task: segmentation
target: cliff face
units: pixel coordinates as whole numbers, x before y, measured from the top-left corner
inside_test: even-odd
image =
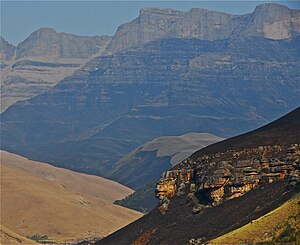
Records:
[[[181,163],[174,169],[164,173],[157,185],[156,190],[157,196],[162,202],[159,209],[162,213],[166,212],[171,202],[169,198],[175,195],[184,195],[187,190],[188,196],[194,203],[193,212],[198,213],[204,209],[213,206],[217,206],[226,201],[237,198],[258,187],[284,179],[289,179],[291,186],[295,186],[299,181],[300,159],[300,148],[298,144],[287,146],[261,146],[258,148],[248,148],[238,151],[233,150],[222,153],[204,155],[193,161],[188,159]]]
[[[2,68],[4,68],[1,72],[2,83],[1,86],[1,113],[5,110],[13,103],[33,97],[46,91],[55,85],[57,82],[70,75],[77,69],[91,58],[94,54],[100,54],[110,40],[110,37],[104,36],[87,37],[64,33],[57,33],[53,28],[41,28],[33,33],[16,47],[10,45],[3,39],[1,39],[1,45],[2,49],[1,56]]]
[[[78,36],[73,34],[63,33],[58,33],[52,28],[42,28],[32,33],[28,38],[27,38],[17,46],[16,53],[16,59],[26,58],[33,57],[37,58],[40,57],[44,59],[67,58],[89,58],[100,51],[111,38],[104,36],[96,36],[92,37],[84,36]]]
[[[108,47],[109,51],[117,51],[122,50],[156,40],[164,38],[196,38],[202,40],[211,40],[209,41],[224,39],[231,37],[242,36],[252,36],[263,37],[275,40],[289,39],[300,34],[300,16],[299,11],[291,10],[284,6],[272,3],[270,4],[263,4],[258,6],[253,13],[240,16],[228,14],[220,12],[194,8],[186,12],[169,9],[151,8],[145,8],[141,10],[138,18],[119,27],[114,37]]]
[[[4,38],[0,36],[0,45],[1,49],[0,56],[1,64],[1,68],[2,70],[5,66],[5,62],[7,61],[9,61],[13,58],[16,47],[13,45],[7,42]]]

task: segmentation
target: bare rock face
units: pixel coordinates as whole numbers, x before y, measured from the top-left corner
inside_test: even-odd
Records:
[[[288,39],[295,35],[299,35],[300,29],[300,12],[295,10],[291,10],[288,8],[278,4],[270,3],[268,4],[264,4],[257,6],[253,14],[253,24],[249,26],[249,32],[258,34],[262,35],[266,38],[275,40]]]
[[[93,37],[83,36],[78,36],[73,34],[61,33],[57,33],[54,29],[50,28],[42,28],[30,34],[30,36],[17,46],[16,54],[16,58],[20,59],[24,57],[40,57],[44,59],[47,58],[88,58],[99,51],[110,39],[109,37],[105,36],[97,36]]]
[[[207,40],[211,41],[225,39],[238,35],[251,36],[261,36],[275,40],[289,39],[300,34],[300,14],[298,10],[292,10],[282,5],[270,3],[257,6],[254,12],[250,14],[240,15],[235,15],[202,9],[194,8],[186,12],[169,9],[151,8],[145,8],[141,10],[138,18],[119,27],[107,50],[113,52],[118,51],[160,39],[167,38],[196,38],[202,40]]]
[[[0,48],[1,46],[0,58],[1,62],[9,61],[13,58],[15,50],[16,47],[13,45],[7,42],[4,38],[0,36]]]
[[[166,212],[171,201],[168,199],[176,195],[183,195],[185,190],[191,192],[187,195],[194,203],[193,213],[201,212],[204,207],[217,206],[225,201],[240,197],[259,186],[269,184],[287,178],[289,179],[291,185],[296,185],[300,179],[299,173],[300,165],[300,147],[297,143],[289,146],[261,146],[257,148],[248,148],[237,151],[232,150],[220,153],[204,155],[195,160],[187,159],[177,166],[175,169],[165,172],[157,184],[156,191],[157,198],[161,200],[162,204],[159,209],[162,213]],[[180,188],[183,184],[185,188]]]
[[[1,89],[2,94],[1,99],[1,113],[5,110],[13,103],[33,97],[38,94],[45,92],[59,81],[72,74],[77,69],[95,55],[99,55],[106,47],[111,38],[107,36],[97,36],[93,37],[77,36],[72,34],[62,33],[57,33],[53,28],[41,28],[33,33],[15,48],[13,45],[9,45],[4,39],[1,39],[1,61],[4,65],[0,75],[2,80]]]
[[[138,18],[130,22],[124,24],[119,27],[107,49],[113,52],[125,49],[129,47],[133,47],[139,45],[152,41],[164,38],[170,36],[170,27],[180,19],[184,14],[184,12],[171,9],[149,8],[144,8],[140,10],[140,14]]]

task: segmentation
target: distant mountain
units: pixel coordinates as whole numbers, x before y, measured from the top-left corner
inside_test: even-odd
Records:
[[[197,244],[208,243],[213,239],[223,235],[247,224],[243,229],[252,232],[249,227],[259,230],[257,236],[261,235],[260,230],[272,231],[277,227],[279,234],[273,234],[273,242],[286,243],[298,241],[297,234],[299,233],[298,220],[299,206],[291,205],[291,216],[287,216],[275,210],[271,216],[263,216],[278,207],[290,199],[294,200],[299,198],[300,166],[300,106],[287,115],[263,127],[243,135],[222,141],[207,147],[194,154],[166,172],[157,184],[156,194],[162,197],[160,206],[145,216],[95,244]],[[255,220],[260,217],[264,217],[269,220],[268,227],[259,227]],[[256,235],[243,233],[240,229],[240,235],[244,235],[243,239],[248,238],[247,242],[254,242]],[[220,240],[226,243],[233,240]],[[272,219],[273,215],[277,216],[276,220]],[[270,234],[262,234],[267,238]]]
[[[188,157],[194,152],[204,147],[224,139],[211,134],[201,133],[189,133],[181,136],[170,136],[160,137],[144,144],[120,159],[119,161],[114,164],[112,171],[109,172],[104,176],[117,180],[121,183],[132,188],[136,188],[159,179],[162,172],[170,168]]]
[[[111,204],[115,200],[124,197],[134,191],[113,181],[99,177],[77,173],[69,170],[54,167],[44,163],[31,161],[17,155],[1,151],[1,232],[1,243],[6,244],[6,241],[15,241],[11,244],[16,244],[18,240],[22,240],[19,235],[29,238],[42,243],[55,243],[78,242],[87,239],[92,239],[105,236],[140,217],[141,213]]]
[[[54,86],[57,82],[70,75],[77,69],[95,55],[99,55],[109,42],[111,38],[107,36],[96,36],[92,37],[78,36],[73,34],[61,33],[57,33],[53,28],[41,28],[33,33],[16,47],[10,44],[1,37],[1,65],[2,69],[1,74],[2,79],[1,88],[1,112],[7,109],[8,106],[18,101],[27,99],[44,92]]]
[[[236,36],[256,36],[276,40],[289,39],[298,36],[300,31],[299,22],[300,15],[298,10],[290,10],[285,6],[273,3],[258,5],[252,14],[239,15],[235,15],[203,9],[194,8],[186,12],[171,9],[153,8],[142,8],[138,18],[128,23],[121,25],[107,48],[113,51],[117,51],[144,44],[156,40],[170,38],[180,38],[189,39],[194,38],[202,40],[207,40],[211,41],[232,38]]]
[[[300,66],[299,57],[299,10],[291,10],[276,4],[265,4],[257,7],[253,13],[240,16],[235,16],[204,10],[193,9],[185,13],[189,17],[182,19],[182,13],[175,10],[142,10],[139,18],[120,27],[102,55],[90,60],[72,75],[59,82],[55,87],[40,95],[28,100],[16,103],[1,115],[2,149],[23,155],[33,159],[79,171],[103,176],[113,170],[114,164],[141,144],[162,136],[176,136],[192,132],[206,132],[224,137],[234,136],[261,126],[281,116],[299,105],[300,93],[299,71]],[[177,26],[181,30],[190,30],[198,22],[197,33],[184,36],[180,33],[169,37],[169,30],[176,19],[184,23]],[[280,38],[268,36],[261,31],[261,26],[276,28],[290,34]],[[238,27],[229,35],[225,35],[228,25],[221,25],[220,30],[211,32],[211,23],[218,28],[218,24],[223,23],[223,19],[228,19],[229,23],[239,23]],[[286,17],[293,20],[287,24],[281,24],[281,20],[286,23]],[[145,38],[149,30],[149,36],[158,38],[154,40]],[[160,22],[161,32],[155,29]],[[132,37],[130,33],[137,33],[137,37]],[[134,44],[128,48],[127,41]],[[128,26],[128,31],[121,31]]]

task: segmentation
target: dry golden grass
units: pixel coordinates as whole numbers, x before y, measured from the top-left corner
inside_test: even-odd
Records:
[[[27,244],[25,245],[37,244],[36,242],[32,240],[25,237],[19,235],[14,232],[13,232],[5,227],[6,226],[1,225],[0,234],[0,244],[6,245],[15,244]]]
[[[287,227],[291,227],[295,231],[299,233],[300,229],[300,195],[298,194],[278,208],[263,216],[242,227],[224,235],[213,240],[208,244],[250,244],[265,243],[272,242],[272,244],[279,244],[282,242],[276,242],[276,238],[280,237],[287,228]],[[295,244],[300,241],[295,240],[296,243],[290,243]]]
[[[124,226],[142,216],[141,213],[112,204],[115,199],[122,198],[133,191],[117,183],[99,177],[76,173],[68,170],[53,167],[47,164],[34,162],[13,154],[1,151],[1,224],[5,226],[8,230],[12,231],[23,237],[31,237],[35,235],[43,236],[47,236],[49,240],[57,243],[64,242],[72,242],[99,237],[105,236]]]

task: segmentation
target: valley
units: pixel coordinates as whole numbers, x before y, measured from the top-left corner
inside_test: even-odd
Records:
[[[26,37],[14,45],[0,36],[1,100],[0,128],[1,134],[0,150],[1,160],[1,244],[71,244],[75,245],[128,244],[145,245],[170,244],[288,244],[295,245],[299,243],[300,119],[300,9],[293,3],[283,5],[276,3],[253,4],[253,9],[228,13],[196,7],[185,8],[193,3],[174,9],[183,3],[154,2],[151,8],[144,1],[122,8],[109,2],[49,2],[36,3],[37,9],[48,5],[58,6],[50,17],[44,12],[43,18],[53,21],[60,18],[59,12],[63,13],[66,21],[53,28],[40,26],[41,16],[32,26]],[[109,35],[90,33],[94,27],[102,28],[107,25]],[[63,32],[62,24],[72,26],[75,34]],[[18,33],[19,26],[6,23],[5,27]],[[17,11],[22,4],[5,2],[3,6],[15,5]],[[88,16],[84,17],[86,7],[90,8]],[[115,34],[111,29],[110,23],[115,25]],[[25,17],[24,23],[32,19]],[[195,6],[203,4],[196,1]]]
[[[141,213],[115,205],[114,206],[113,201],[131,194],[132,190],[115,182],[100,177],[82,174],[59,168],[54,167],[44,163],[35,162],[7,152],[1,151],[1,228],[1,240],[2,244],[18,242],[21,241],[27,242],[28,238],[38,242],[65,243],[75,243],[84,240],[91,240],[97,238],[101,238],[111,233],[125,225],[141,217]]]

